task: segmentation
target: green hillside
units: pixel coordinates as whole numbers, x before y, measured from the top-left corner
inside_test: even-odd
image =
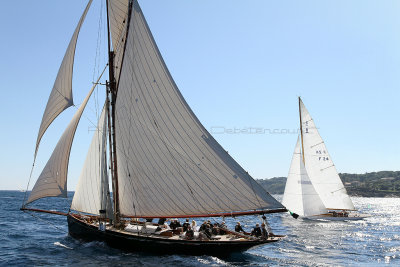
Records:
[[[356,174],[340,173],[339,175],[343,182],[348,193],[352,196],[375,197],[400,197],[400,171],[382,171],[378,172],[374,172],[362,174]],[[287,177],[276,177],[269,179],[257,180],[270,194],[283,194]]]

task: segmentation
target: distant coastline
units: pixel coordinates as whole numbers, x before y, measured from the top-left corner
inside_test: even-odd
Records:
[[[351,196],[372,197],[400,197],[400,171],[382,171],[378,172],[373,172],[362,174],[338,173],[343,182],[347,191]],[[283,194],[286,182],[286,177],[276,177],[268,179],[260,179],[256,181],[265,188],[270,194]]]

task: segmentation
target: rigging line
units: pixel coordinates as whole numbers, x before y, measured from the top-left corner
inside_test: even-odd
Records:
[[[316,146],[324,143],[323,139],[321,142],[311,146],[309,147],[312,148]]]
[[[156,52],[158,56],[157,58],[160,63],[164,66],[164,74],[169,78],[169,82],[172,87],[173,88],[177,90],[174,90],[174,91],[180,101],[185,108],[197,123],[201,124],[197,119],[193,113],[184,101],[182,96],[174,83],[172,78],[166,69],[165,63],[162,60],[162,58],[158,51],[158,54],[157,52],[157,48],[154,44],[154,42],[153,41],[151,48]],[[144,25],[145,31],[144,35],[151,37],[151,34],[145,24],[145,21],[142,20],[142,24]],[[251,202],[253,201],[248,198],[248,197],[244,195],[243,194],[233,183],[229,181],[232,186],[236,189],[238,193],[243,195],[245,198]],[[244,170],[239,166],[241,168],[239,169],[235,166],[236,171],[243,173],[244,173]],[[150,55],[149,49],[146,44],[145,46],[148,54]],[[163,84],[162,79],[159,72],[157,71],[158,76]],[[233,170],[234,169],[229,169],[225,167],[225,170],[229,172]],[[211,162],[218,171],[220,172],[222,171]],[[151,59],[153,66],[155,66],[153,59]],[[208,132],[205,129],[200,131],[204,132]],[[186,122],[185,118],[181,118]],[[146,62],[149,67],[149,64],[146,60]],[[143,37],[143,33],[139,33],[142,35]],[[167,94],[171,97],[167,91]],[[163,97],[165,101],[166,101],[165,97]],[[212,154],[216,160],[217,160],[213,154]],[[179,123],[181,127],[183,126]],[[201,150],[197,145],[196,146]],[[208,150],[207,146],[206,149]],[[201,126],[200,129],[202,129]]]
[[[336,166],[333,164],[329,166],[324,168],[320,169],[320,171],[325,171],[323,170]]]
[[[24,197],[23,199],[22,206],[20,207],[24,208],[25,207],[24,203],[25,203],[28,190],[32,175],[35,164],[36,157],[35,159],[34,157],[34,162],[33,162],[29,178],[28,183],[26,189],[24,193]]]
[[[102,34],[103,16],[103,1],[101,1],[101,2],[98,26],[97,38],[96,49],[95,61],[93,71],[93,75],[92,79],[93,81],[95,80],[95,76],[99,75],[98,74],[99,70],[99,64],[98,60],[100,57],[100,50]],[[96,74],[96,68],[97,70],[97,75]]]
[[[34,215],[34,214],[23,210],[23,212],[29,215],[30,215],[35,218],[42,221],[58,230],[67,234],[69,233],[63,229],[62,229],[59,227],[58,227],[54,224],[46,220],[41,218],[38,216]]]
[[[99,130],[97,126],[97,123],[95,123],[87,116],[86,116],[83,112],[81,116],[85,118],[91,125],[92,123],[92,126],[98,130]],[[108,63],[107,63],[97,80],[94,84],[94,86],[98,87],[99,81],[104,73],[108,66]],[[74,105],[72,106],[76,108],[77,111],[80,108],[76,105]]]

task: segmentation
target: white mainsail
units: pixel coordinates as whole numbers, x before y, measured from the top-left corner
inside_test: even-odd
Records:
[[[77,111],[74,115],[71,121],[58,142],[51,156],[36,182],[28,199],[27,204],[41,198],[54,196],[63,197],[67,197],[67,173],[70,153],[73,140],[79,121],[89,99],[96,86],[95,83]]]
[[[73,105],[72,86],[72,80],[74,60],[75,50],[79,32],[90,6],[93,0],[90,0],[87,5],[82,15],[71,39],[58,72],[55,82],[47,103],[46,108],[43,115],[37,139],[35,151],[35,159],[36,157],[40,141],[43,135],[49,126],[59,114],[69,107]]]
[[[128,35],[118,88],[118,95],[116,105],[116,136],[120,208],[122,216],[147,216],[151,217],[172,216],[180,216],[261,209],[279,209],[284,207],[266,192],[217,142],[200,123],[180,93],[162,58],[138,4],[135,0],[133,6]]]
[[[283,198],[282,203],[286,208],[295,213],[301,216],[311,216],[323,214],[327,213],[327,211],[309,178],[306,170],[304,166],[302,157],[301,153],[300,142],[300,138],[298,138],[293,156],[292,161],[287,180],[286,184]]]
[[[75,192],[71,206],[71,209],[82,212],[99,215],[99,210],[105,210],[108,218],[112,218],[112,210],[111,199],[109,193],[109,186],[108,182],[106,149],[107,139],[107,115],[106,108],[103,108],[100,118],[87,155]]]
[[[300,99],[300,109],[302,121],[302,127],[304,150],[304,164],[311,181],[316,191],[327,209],[332,209],[355,210],[354,206],[339,176],[326,147],[324,142],[319,134],[314,122],[302,101]]]

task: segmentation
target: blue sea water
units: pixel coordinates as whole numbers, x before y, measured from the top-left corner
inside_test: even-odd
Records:
[[[101,242],[82,243],[68,236],[66,217],[47,214],[26,213],[19,210],[24,196],[24,192],[12,191],[0,191],[0,266],[7,266],[55,266],[164,266],[228,266],[232,265],[273,266],[351,266],[400,265],[400,198],[352,198],[357,208],[363,213],[372,215],[363,221],[343,222],[296,220],[286,214],[275,214],[268,216],[270,224],[276,234],[286,234],[286,238],[280,242],[269,244],[251,249],[246,252],[234,254],[226,258],[220,258],[208,256],[154,255],[135,253],[129,253],[114,249]],[[38,201],[37,206],[47,209],[67,211],[71,201],[72,193],[68,199],[50,198]],[[248,230],[256,223],[261,221],[258,216],[240,217],[242,222]],[[226,218],[227,223],[232,227],[236,220],[232,218]]]

